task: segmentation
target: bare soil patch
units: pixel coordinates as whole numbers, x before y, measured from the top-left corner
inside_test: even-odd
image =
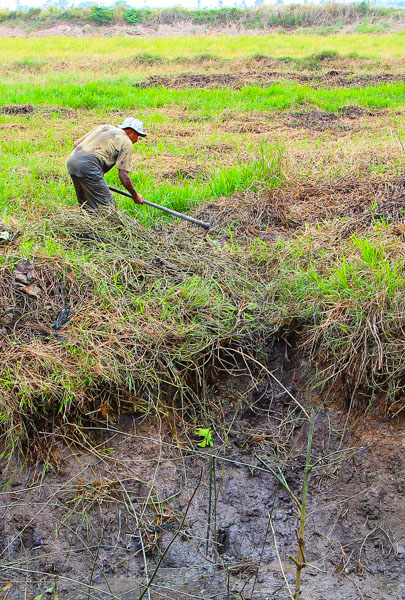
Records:
[[[397,83],[405,81],[405,74],[401,73],[397,74],[385,73],[369,75],[360,75],[340,73],[336,71],[332,71],[320,77],[319,78],[319,86],[332,87],[344,87],[348,88],[353,87],[365,87],[387,83]]]
[[[290,113],[285,124],[290,127],[312,129],[318,131],[323,131],[331,129],[336,129],[336,125],[338,120],[338,115],[333,112],[325,112],[314,110],[310,111],[305,111]]]
[[[292,81],[317,87],[364,87],[389,83],[405,82],[405,74],[388,74],[366,75],[361,76],[348,73],[341,73],[337,71],[331,71],[323,75],[306,75],[295,72],[282,73],[277,71],[259,72],[246,71],[238,73],[227,73],[207,74],[187,73],[166,77],[155,75],[143,81],[135,83],[134,86],[143,89],[154,87],[177,88],[194,88],[227,87],[238,89],[249,86],[270,87],[282,81]]]
[[[38,106],[34,107],[33,105],[29,104],[15,104],[11,105],[7,105],[0,107],[0,114],[13,115],[24,115],[29,116],[35,113],[40,113],[45,115],[56,114],[60,114],[67,118],[74,116],[75,112],[73,110],[60,107],[56,106],[45,106],[47,107]]]
[[[338,109],[337,113],[329,111],[327,112],[317,110],[301,111],[289,113],[285,122],[288,127],[309,129],[316,131],[325,131],[329,130],[344,131],[349,131],[353,126],[351,121],[366,116],[375,116],[383,111],[372,111],[353,106],[345,106]]]

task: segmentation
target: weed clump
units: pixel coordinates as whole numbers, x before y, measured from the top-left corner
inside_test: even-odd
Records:
[[[154,55],[149,53],[141,53],[136,56],[136,63],[143,66],[150,66],[160,64],[164,62],[164,57],[158,55]]]
[[[90,11],[89,20],[94,21],[98,25],[106,25],[112,23],[113,19],[113,12],[110,8],[99,6],[90,6]]]
[[[287,284],[283,292],[283,301],[293,301],[297,311],[305,320],[310,319],[305,334],[305,343],[316,371],[316,383],[323,389],[338,381],[345,396],[356,409],[367,410],[378,403],[388,412],[396,414],[404,408],[405,372],[402,358],[405,350],[403,333],[398,316],[404,314],[405,306],[403,291],[405,286],[403,257],[398,257],[399,240],[378,225],[373,236],[353,235],[339,254],[326,250],[326,238],[320,234],[317,240],[311,239],[313,232],[299,240],[298,244],[291,243],[285,258],[295,266],[284,279]]]
[[[303,58],[297,59],[295,61],[298,68],[302,68],[310,70],[318,70],[322,66],[324,62],[327,62],[335,60],[339,57],[339,53],[335,51],[329,50],[324,50],[322,51]]]
[[[123,20],[130,24],[135,26],[139,23],[143,23],[145,21],[146,15],[146,11],[141,11],[143,10],[137,9],[132,8],[127,10],[123,13]]]

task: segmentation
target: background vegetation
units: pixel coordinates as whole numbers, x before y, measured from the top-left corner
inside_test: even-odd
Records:
[[[288,30],[300,28],[321,28],[323,34],[327,34],[349,25],[357,26],[359,31],[373,33],[380,33],[394,25],[404,25],[404,11],[400,8],[390,8],[372,5],[364,1],[359,3],[342,4],[333,2],[322,5],[291,5],[271,7],[260,6],[254,9],[240,8],[221,8],[209,10],[190,10],[180,7],[161,9],[139,9],[131,8],[123,2],[112,8],[94,5],[89,5],[82,7],[72,7],[64,9],[53,6],[46,8],[31,8],[27,10],[11,10],[3,9],[0,13],[0,20],[5,23],[27,24],[31,27],[43,27],[58,23],[92,24],[98,26],[117,24],[124,24],[132,26],[143,25],[151,28],[161,25],[175,25],[179,23],[188,23],[192,25],[212,27],[235,26],[242,28],[264,29],[273,28]]]

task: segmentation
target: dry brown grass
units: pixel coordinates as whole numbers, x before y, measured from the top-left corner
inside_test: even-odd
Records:
[[[53,217],[48,226],[48,234],[60,240],[63,252],[46,263],[38,256],[34,259],[40,298],[28,298],[23,292],[12,292],[12,268],[18,256],[11,247],[1,267],[0,309],[15,309],[16,320],[6,326],[1,339],[3,360],[0,368],[3,383],[2,412],[7,428],[3,433],[9,445],[17,447],[41,436],[41,431],[53,429],[71,421],[76,423],[104,421],[116,413],[121,403],[131,405],[133,411],[174,411],[182,420],[187,414],[192,421],[203,410],[207,386],[214,370],[231,363],[238,370],[237,363],[231,358],[234,345],[244,344],[257,350],[273,334],[264,312],[274,312],[259,266],[245,253],[228,250],[220,251],[205,238],[176,231],[156,234],[143,228],[118,211],[96,219],[73,210]],[[53,337],[51,326],[59,310],[66,305],[75,311],[60,340]],[[252,319],[252,310],[258,318]]]
[[[403,408],[401,396],[402,385],[398,359],[402,352],[399,287],[387,305],[372,265],[359,262],[358,247],[350,245],[353,232],[374,248],[385,248],[381,261],[394,268],[405,232],[402,225],[405,207],[404,179],[382,180],[347,179],[290,187],[260,195],[250,192],[200,207],[197,215],[212,220],[212,233],[222,250],[184,224],[154,232],[145,229],[120,212],[114,211],[93,219],[75,209],[56,214],[47,222],[47,236],[60,242],[59,249],[51,261],[38,251],[33,257],[40,297],[31,297],[13,288],[13,266],[19,261],[18,237],[6,251],[0,270],[0,308],[3,315],[11,308],[16,318],[3,326],[1,339],[3,360],[0,369],[3,388],[1,407],[6,443],[12,448],[23,448],[29,440],[39,452],[42,433],[75,425],[104,423],[123,410],[176,415],[178,422],[197,420],[210,409],[207,396],[215,371],[244,372],[238,348],[243,347],[245,355],[259,356],[280,329],[300,331],[300,338],[320,367],[320,379],[330,384],[340,377],[345,377],[344,395],[355,398],[354,405],[363,406],[361,395],[368,399],[386,394],[385,409],[395,413]],[[353,270],[354,300],[334,286],[335,274],[341,268],[342,250]],[[72,319],[56,337],[51,327],[59,310],[66,305],[75,311]],[[314,267],[330,289],[325,296],[311,287],[307,274]],[[364,309],[360,282],[364,275],[364,286],[376,285],[377,296]],[[374,232],[374,223],[390,224]],[[302,292],[295,284],[302,280]],[[345,340],[338,334],[345,329]]]

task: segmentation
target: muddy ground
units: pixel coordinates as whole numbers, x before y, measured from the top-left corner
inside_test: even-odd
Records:
[[[296,512],[292,500],[263,465],[263,460],[275,469],[280,468],[293,492],[299,497],[302,484],[308,429],[296,404],[315,405],[317,413],[312,454],[313,471],[310,484],[306,540],[307,567],[304,572],[302,591],[304,600],[389,600],[405,598],[405,543],[404,422],[377,417],[358,420],[347,408],[345,397],[331,403],[331,398],[310,396],[302,390],[308,367],[290,342],[278,341],[269,353],[265,366],[268,371],[257,372],[254,381],[229,379],[212,390],[212,400],[218,407],[218,418],[214,426],[213,447],[201,448],[192,430],[181,430],[153,418],[127,413],[93,431],[93,448],[69,444],[69,429],[47,435],[53,443],[53,460],[28,467],[3,460],[0,522],[2,598],[30,598],[42,593],[44,598],[56,598],[73,600],[102,599],[136,600],[159,565],[151,586],[152,599],[169,599],[288,598],[287,584],[293,587],[295,568],[286,555],[296,555]]]

